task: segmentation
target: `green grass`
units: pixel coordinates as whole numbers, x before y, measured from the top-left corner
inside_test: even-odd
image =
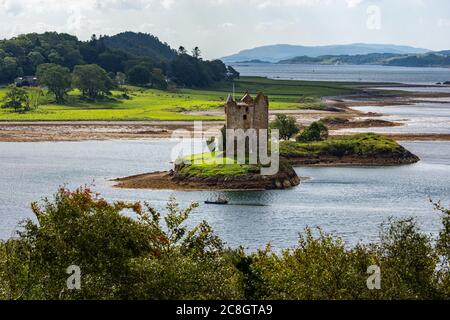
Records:
[[[150,89],[143,89],[135,87],[130,87],[130,100],[120,99],[121,92],[113,92],[113,98],[106,101],[91,102],[82,100],[78,91],[71,91],[68,100],[65,104],[56,104],[48,93],[42,100],[42,104],[37,110],[26,113],[15,113],[7,109],[0,109],[0,121],[75,121],[79,120],[90,121],[132,121],[145,120],[168,121],[221,121],[225,117],[216,115],[201,115],[188,113],[195,111],[223,111],[223,104],[232,88],[232,83],[221,83],[208,90],[183,89],[176,93]],[[271,80],[264,78],[244,77],[236,82],[236,94],[239,98],[246,90],[252,93],[263,92],[270,97],[270,110],[315,109],[324,109],[324,105],[320,103],[320,97],[325,96],[355,93],[359,89],[352,88],[351,84],[322,82]],[[0,92],[0,99],[5,95],[6,89],[2,88]]]
[[[239,176],[257,173],[260,173],[260,168],[258,165],[238,164],[234,159],[228,158],[223,156],[223,152],[210,152],[186,157],[186,159],[191,161],[191,164],[181,166],[179,172],[189,177],[195,177],[206,178],[214,176]]]
[[[359,134],[346,137],[331,138],[327,140],[309,143],[302,143],[290,141],[285,141],[280,144],[280,154],[285,157],[304,157],[316,155],[325,156],[335,156],[340,157],[345,155],[349,156],[353,155],[364,156],[372,156],[384,154],[390,154],[392,155],[404,153],[405,149],[395,141],[389,138],[371,133],[366,134]]]
[[[328,82],[317,81],[283,80],[277,80],[259,77],[243,77],[236,82],[236,92],[244,92],[248,91],[253,93],[262,92],[269,96],[273,95],[282,96],[283,99],[290,98],[296,101],[304,99],[319,98],[326,96],[349,94],[359,91],[353,87],[358,83]],[[230,91],[231,87],[232,86],[228,83],[216,85],[216,89],[221,90]]]

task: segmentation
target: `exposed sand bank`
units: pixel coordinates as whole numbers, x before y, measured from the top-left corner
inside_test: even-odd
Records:
[[[67,141],[137,139],[170,138],[174,130],[185,129],[192,132],[194,128],[194,123],[186,121],[119,121],[109,122],[95,121],[91,122],[87,121],[60,121],[48,122],[0,122],[0,142],[27,142],[50,141]],[[378,120],[368,120],[360,121],[355,118],[376,116],[380,114],[365,113],[350,109],[354,106],[377,106],[408,105],[426,101],[432,103],[443,103],[432,99],[450,98],[450,94],[444,93],[422,93],[406,92],[386,93],[369,90],[361,94],[343,97],[330,97],[322,99],[324,103],[338,111],[304,110],[304,109],[280,111],[280,110],[271,111],[271,120],[276,114],[284,113],[295,117],[300,125],[308,125],[312,122],[328,117],[340,117],[350,120],[342,128],[368,128],[373,127],[396,126],[396,123],[382,122]],[[450,140],[450,135],[442,134],[386,134],[390,137],[401,140]],[[222,121],[216,122],[202,122],[203,130],[220,129],[223,125]],[[332,130],[340,129],[339,125],[332,128]],[[209,114],[224,111],[210,111]]]

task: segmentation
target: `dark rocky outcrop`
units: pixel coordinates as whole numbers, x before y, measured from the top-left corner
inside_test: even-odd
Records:
[[[413,164],[420,161],[419,157],[404,149],[400,152],[383,152],[366,155],[346,155],[342,156],[326,155],[313,155],[289,157],[287,159],[292,165],[297,166],[393,166]]]

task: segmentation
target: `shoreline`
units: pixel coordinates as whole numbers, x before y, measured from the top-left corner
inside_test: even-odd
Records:
[[[250,191],[280,190],[293,188],[299,185],[304,181],[308,180],[311,178],[298,176],[292,168],[292,172],[281,172],[273,176],[263,176],[255,174],[231,177],[218,176],[214,176],[206,178],[192,177],[187,178],[177,177],[173,171],[159,171],[150,173],[146,173],[125,177],[108,180],[113,184],[112,188],[135,190],[155,190],[190,191],[225,191],[229,192]]]
[[[166,139],[171,137],[174,131],[180,129],[194,132],[194,121],[125,121],[0,121],[0,142],[65,142],[88,141],[131,140],[158,139]],[[322,98],[322,102],[326,105],[337,109],[337,111],[329,111],[309,109],[274,110],[270,111],[271,119],[277,114],[284,113],[295,117],[299,123],[303,126],[327,117],[335,117],[347,119],[349,122],[342,127],[330,125],[330,130],[333,136],[345,135],[348,133],[333,131],[337,129],[370,128],[390,127],[399,125],[398,123],[380,122],[376,120],[357,120],[362,117],[366,118],[380,116],[380,114],[366,113],[351,109],[355,106],[382,106],[409,105],[422,102],[441,103],[443,101],[424,100],[420,99],[450,98],[450,93],[444,93],[383,91],[368,89],[357,95]],[[440,141],[450,141],[450,134],[407,133],[403,134],[393,133],[387,133],[383,135],[397,140]],[[223,121],[202,121],[203,130],[220,129],[223,125]]]

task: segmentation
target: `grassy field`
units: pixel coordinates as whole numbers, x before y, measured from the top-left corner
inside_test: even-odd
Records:
[[[242,164],[238,164],[234,159],[228,158],[221,152],[210,152],[191,156],[186,158],[191,161],[191,165],[183,165],[179,172],[188,176],[205,178],[213,176],[240,176],[249,174],[260,173],[260,167],[256,165]]]
[[[70,92],[68,100],[65,104],[54,104],[52,96],[46,95],[42,100],[42,104],[37,110],[26,113],[16,113],[6,109],[0,109],[0,121],[74,121],[78,120],[93,121],[130,121],[147,120],[170,121],[183,121],[203,120],[216,121],[223,120],[223,116],[210,116],[190,114],[195,111],[208,111],[221,109],[227,96],[232,90],[232,83],[224,83],[208,90],[182,89],[175,93],[157,90],[130,87],[129,95],[132,99],[121,99],[121,92],[113,92],[113,98],[107,101],[92,102],[80,100],[80,94],[75,90]],[[324,107],[320,102],[320,97],[354,93],[358,91],[349,84],[321,82],[275,80],[251,77],[244,77],[236,82],[236,95],[239,96],[247,91],[252,93],[263,92],[270,97],[270,109],[275,110],[287,110],[307,108],[312,109],[320,109]],[[0,99],[4,96],[6,89],[2,88],[0,92]]]

